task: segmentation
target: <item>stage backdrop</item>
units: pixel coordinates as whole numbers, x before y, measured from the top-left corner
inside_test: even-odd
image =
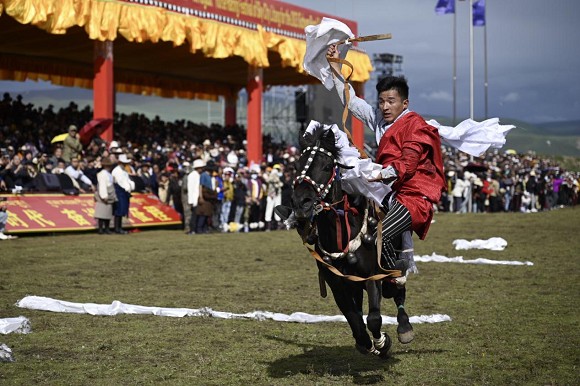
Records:
[[[93,217],[95,204],[93,194],[82,194],[74,196],[59,194],[35,194],[31,195],[0,195],[7,198],[9,216],[6,228],[7,233],[30,232],[48,232],[65,231],[88,230],[96,228],[96,222]],[[180,215],[172,207],[160,202],[156,195],[141,193],[135,193],[131,196],[129,219],[124,221],[125,225],[132,227],[139,227],[181,224]]]

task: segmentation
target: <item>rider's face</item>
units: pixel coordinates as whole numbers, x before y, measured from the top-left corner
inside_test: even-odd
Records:
[[[408,99],[403,100],[398,91],[394,89],[392,89],[381,92],[378,99],[379,108],[383,115],[383,117],[388,124],[390,124],[407,108],[409,103]]]

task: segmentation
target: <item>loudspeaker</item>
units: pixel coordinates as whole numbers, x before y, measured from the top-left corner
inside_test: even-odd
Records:
[[[308,112],[308,107],[306,103],[306,91],[295,91],[295,106],[296,122],[304,122],[307,120]]]
[[[54,174],[44,173],[39,173],[35,178],[34,183],[35,189],[40,192],[61,192],[61,187],[58,175]]]

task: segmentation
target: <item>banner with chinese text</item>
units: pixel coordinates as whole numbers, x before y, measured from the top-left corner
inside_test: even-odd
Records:
[[[33,195],[0,195],[0,197],[7,197],[7,210],[9,214],[6,229],[7,233],[26,232],[48,232],[65,231],[88,230],[96,228],[96,222],[93,217],[95,205],[93,194],[81,194],[77,196],[73,196],[58,194],[35,194]],[[134,193],[131,198],[128,221],[124,220],[125,225],[131,227],[139,227],[169,225],[181,224],[180,215],[170,206],[163,204],[156,195],[141,193]]]

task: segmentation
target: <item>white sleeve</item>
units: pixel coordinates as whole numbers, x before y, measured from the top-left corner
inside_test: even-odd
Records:
[[[81,172],[79,172],[81,181],[90,186],[94,185],[93,184],[91,180],[85,175]]]
[[[64,174],[67,174],[71,179],[76,180],[78,177],[79,176],[79,172],[73,168],[69,166],[67,166],[64,170]]]
[[[109,198],[108,195],[107,183],[108,181],[107,175],[104,173],[98,173],[97,175],[98,193],[99,197],[103,200],[105,201]]]
[[[122,188],[129,193],[133,190],[132,185],[134,188],[134,183],[130,179],[128,173],[125,172],[122,168],[116,167],[117,168],[113,169],[112,174],[115,184],[116,183]]]
[[[198,205],[199,195],[199,174],[195,173],[196,174],[193,173],[188,176],[188,204],[189,204],[193,206],[197,206]]]

